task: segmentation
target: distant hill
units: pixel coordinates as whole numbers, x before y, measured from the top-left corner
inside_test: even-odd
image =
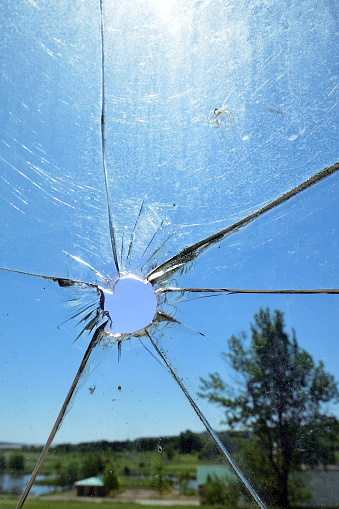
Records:
[[[14,443],[8,442],[0,442],[0,449],[12,449],[25,447],[25,444]]]
[[[120,452],[128,450],[143,451],[149,451],[158,450],[159,446],[162,448],[169,445],[182,453],[194,451],[197,452],[208,448],[208,441],[211,447],[215,448],[214,454],[221,453],[211,440],[207,432],[195,433],[187,430],[175,436],[141,437],[134,440],[116,441],[112,441],[104,440],[92,442],[84,442],[75,444],[71,443],[64,443],[52,446],[51,449],[62,452],[83,452],[87,453],[91,452],[108,451]],[[17,449],[24,448],[25,450],[38,451],[43,448],[43,444],[29,444],[5,442],[0,442],[0,449]],[[229,442],[231,438],[248,438],[248,432],[240,431],[223,431],[218,433],[219,437],[223,441]],[[228,448],[232,449],[230,443]]]

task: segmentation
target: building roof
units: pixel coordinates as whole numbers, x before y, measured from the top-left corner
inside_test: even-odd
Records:
[[[93,477],[77,481],[75,482],[75,486],[104,486],[104,484],[102,480],[98,477]]]

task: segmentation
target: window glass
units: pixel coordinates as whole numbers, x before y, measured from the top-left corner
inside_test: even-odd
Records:
[[[43,446],[61,409],[53,444],[134,440],[141,437],[174,437],[190,429],[205,440],[198,463],[227,465],[239,483],[240,497],[248,496],[254,506],[286,502],[282,480],[268,454],[279,455],[280,443],[269,429],[258,431],[253,414],[246,422],[224,422],[228,404],[211,400],[211,374],[215,373],[235,391],[251,392],[253,383],[232,366],[231,336],[242,338],[250,356],[254,351],[252,340],[256,314],[269,308],[272,321],[278,309],[292,345],[294,331],[300,348],[309,353],[316,367],[321,360],[324,372],[333,375],[333,390],[324,395],[325,375],[318,371],[321,389],[304,385],[305,406],[317,405],[317,429],[310,429],[307,419],[298,423],[304,437],[322,435],[314,444],[326,442],[333,453],[338,443],[337,403],[338,355],[338,162],[338,76],[336,72],[337,50],[334,37],[339,9],[332,0],[281,3],[274,0],[229,1],[209,0],[177,0],[15,1],[4,1],[1,6],[0,169],[1,386],[3,415],[0,424],[0,443]],[[316,453],[311,459],[302,452],[306,446],[299,436],[293,441],[288,473],[315,465],[334,464],[338,457]],[[118,286],[127,278],[126,302],[113,318]],[[289,501],[301,500],[301,480],[289,483]],[[254,457],[263,454],[266,471],[260,471]],[[137,287],[150,290],[133,301]],[[134,322],[120,323],[119,319],[132,316]],[[253,410],[253,399],[243,403]],[[273,479],[274,490],[264,479]]]

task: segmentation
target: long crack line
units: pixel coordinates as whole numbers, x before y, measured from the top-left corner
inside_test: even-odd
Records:
[[[152,337],[146,329],[146,333],[150,340],[153,347],[165,364],[168,370],[183,392],[194,410],[201,421],[212,438],[227,460],[242,483],[257,504],[262,509],[266,509],[264,504],[254,489],[249,483],[236,464],[225,447],[220,440],[210,424],[188,392],[182,381],[178,376]]]
[[[48,451],[61,424],[79,381],[83,373],[92,352],[95,347],[101,340],[104,329],[108,322],[108,320],[97,328],[80,364],[79,368],[73,381],[63,404],[41,454],[22,495],[19,501],[16,509],[21,509],[24,503],[35,480],[41,466]]]
[[[135,221],[131,235],[131,237],[128,249],[126,261],[129,259],[132,247],[133,241],[135,237],[135,233],[138,223],[140,219],[144,204],[144,202],[143,200],[138,214]]]
[[[105,155],[105,111],[105,66],[104,43],[103,16],[103,0],[99,0],[100,10],[100,29],[101,51],[101,140],[102,162],[105,185],[108,217],[110,237],[113,256],[116,269],[119,275],[120,271],[116,246],[116,241],[115,230],[112,215],[109,192],[108,185],[108,179]]]
[[[45,275],[35,273],[31,273],[8,268],[0,267],[0,270],[7,271],[5,272],[15,273],[23,275],[31,276],[44,279],[53,281],[58,283],[60,287],[77,286],[85,286],[97,289],[100,288],[98,285],[68,278]]]
[[[216,293],[239,294],[339,294],[339,289],[271,289],[242,289],[220,288],[186,288],[169,287],[165,288],[160,288],[155,291],[155,293],[179,292],[180,293]]]
[[[171,273],[180,269],[185,265],[192,261],[206,249],[213,244],[222,240],[270,210],[287,201],[291,198],[325,178],[339,170],[339,161],[332,166],[326,168],[286,193],[251,214],[214,234],[192,245],[185,248],[176,255],[158,266],[152,270],[147,274],[146,279],[152,283],[160,281],[166,277]]]

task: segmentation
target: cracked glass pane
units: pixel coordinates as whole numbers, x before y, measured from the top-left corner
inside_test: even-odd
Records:
[[[190,435],[181,451],[176,437],[191,429],[201,440],[188,476],[200,480],[197,468],[213,464],[229,468],[228,496],[237,489],[233,505],[244,499],[254,507],[299,502],[306,493],[327,506],[338,496],[333,486],[324,499],[295,473],[313,467],[322,476],[324,463],[334,473],[338,442],[337,386],[317,366],[321,360],[325,371],[338,379],[338,212],[337,53],[333,36],[337,29],[338,8],[332,0],[286,5],[277,1],[222,2],[211,0],[177,0],[12,1],[1,2],[0,173],[1,383],[2,405],[0,444],[4,443],[5,475],[9,475],[10,446],[37,445],[41,456],[35,470],[29,459],[30,481],[26,477],[12,505],[23,506],[38,472],[52,474],[43,464],[44,456],[54,476],[66,466],[54,445],[100,442],[106,463],[110,458],[103,443],[129,441],[114,457],[121,477],[125,476],[132,454],[139,459],[132,478],[155,475],[144,452],[146,438],[154,438],[149,450],[159,455],[166,474],[179,478],[165,447],[186,454]],[[250,361],[234,361],[236,354],[261,356],[264,346],[255,344],[255,329],[274,320],[276,331],[283,322],[286,351],[294,352],[294,365],[282,364],[288,388],[309,411],[317,428],[306,419],[288,420],[284,431],[294,437],[290,456],[284,454],[284,441],[276,431],[283,399],[269,384],[269,364],[261,380]],[[254,387],[264,390],[266,409],[275,401],[277,413],[259,424]],[[246,392],[252,399],[244,400],[231,429],[231,398],[225,387]],[[300,397],[295,365],[313,372],[316,388],[305,383]],[[304,358],[300,364],[293,348],[294,331],[299,347],[312,355],[314,366]],[[203,480],[199,492],[204,502],[208,494]],[[275,363],[279,346],[266,355]],[[302,432],[292,434],[296,421]],[[77,450],[79,465],[84,456]]]

